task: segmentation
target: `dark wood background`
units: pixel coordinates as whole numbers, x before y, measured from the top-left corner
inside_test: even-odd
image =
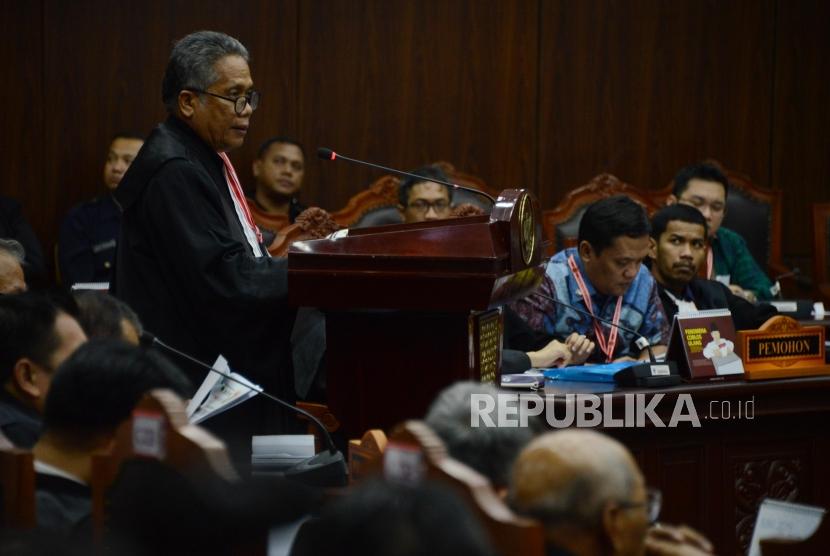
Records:
[[[630,183],[655,189],[666,185],[680,166],[710,156],[751,177],[759,184],[784,190],[785,255],[791,258],[810,256],[810,203],[830,200],[830,78],[830,3],[820,0],[579,0],[253,0],[242,4],[215,0],[141,1],[0,0],[0,55],[5,62],[5,90],[0,118],[2,161],[0,180],[3,193],[20,199],[47,252],[52,249],[60,220],[69,207],[102,191],[101,173],[108,140],[118,130],[148,131],[164,117],[159,86],[172,41],[196,29],[212,28],[237,36],[251,51],[253,77],[264,97],[245,147],[231,155],[244,181],[251,183],[250,164],[258,144],[272,134],[298,136],[310,153],[303,201],[334,210],[378,176],[376,172],[343,164],[327,164],[312,157],[317,146],[329,146],[346,154],[404,168],[443,159],[499,188],[526,187],[536,191],[544,208],[551,208],[567,191],[601,172],[611,172]]]

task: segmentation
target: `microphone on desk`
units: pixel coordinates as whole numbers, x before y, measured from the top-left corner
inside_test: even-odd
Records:
[[[328,148],[320,147],[317,152],[319,158],[332,161],[340,159],[350,162],[371,167],[401,176],[412,177],[422,181],[428,181],[441,184],[457,190],[467,191],[486,198],[495,206],[496,201],[492,196],[484,192],[474,188],[436,179],[432,177],[426,177],[373,163],[349,157],[338,153]]]
[[[305,417],[315,424],[323,436],[327,450],[318,454],[283,471],[284,476],[310,485],[324,487],[345,486],[347,482],[347,467],[342,453],[338,451],[330,435],[325,427],[314,415],[283,400],[261,389],[256,389],[228,374],[200,360],[165,343],[149,332],[143,331],[140,337],[140,344],[145,347],[156,346],[198,365],[221,376],[226,379],[241,385],[288,409]]]
[[[773,280],[773,286],[769,288],[772,296],[778,299],[782,299],[782,291],[780,281],[782,279],[793,277],[798,277],[801,273],[800,268],[796,267],[790,271],[776,276]]]
[[[681,380],[675,363],[671,361],[657,362],[649,341],[637,331],[599,316],[593,315],[591,313],[547,295],[536,292],[535,295],[578,313],[629,333],[637,337],[635,343],[639,349],[646,349],[649,356],[649,361],[632,365],[615,373],[614,378],[618,384],[626,386],[659,387],[679,384]]]

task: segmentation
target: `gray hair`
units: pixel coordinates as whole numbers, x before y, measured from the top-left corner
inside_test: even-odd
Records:
[[[469,381],[455,383],[442,391],[433,402],[424,420],[442,440],[451,456],[486,476],[495,487],[503,487],[508,485],[512,465],[521,450],[534,437],[534,430],[528,427],[488,427],[481,424],[477,427],[471,427],[472,394],[489,395],[495,400],[500,391],[493,385]]]
[[[165,72],[162,84],[162,100],[169,114],[176,114],[179,92],[189,88],[205,90],[219,79],[213,66],[224,57],[234,55],[242,57],[246,62],[250,62],[249,52],[240,41],[224,33],[212,31],[197,31],[186,36],[174,44]]]
[[[25,250],[22,244],[16,240],[12,239],[4,239],[0,238],[0,253],[7,253],[17,261],[21,266],[24,262],[25,256]]]
[[[516,464],[513,488],[510,494],[511,505],[521,513],[535,517],[549,530],[565,524],[590,531],[597,530],[601,525],[603,508],[608,501],[628,501],[634,492],[636,471],[626,449],[617,441],[593,431],[579,430],[562,430],[544,435],[529,445]],[[569,481],[559,482],[556,488],[546,488],[536,494],[532,500],[517,500],[515,487],[521,473],[537,475],[556,471],[553,466],[566,469],[570,474]],[[525,453],[549,451],[557,457],[546,460],[530,457],[525,459]]]

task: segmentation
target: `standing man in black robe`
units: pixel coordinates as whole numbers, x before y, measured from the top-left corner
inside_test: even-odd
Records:
[[[232,368],[273,393],[288,397],[293,390],[289,340],[294,314],[287,305],[287,260],[269,257],[226,153],[243,145],[252,113],[259,103],[259,93],[253,89],[248,52],[238,40],[219,32],[199,31],[175,43],[162,81],[162,99],[170,116],[151,133],[114,194],[123,214],[116,264],[114,292],[137,312],[147,329],[172,346],[211,363],[222,353]],[[285,422],[271,403],[259,396],[205,423],[226,440],[238,460],[249,454],[251,434],[279,433]],[[206,375],[204,369],[184,367],[198,386]]]

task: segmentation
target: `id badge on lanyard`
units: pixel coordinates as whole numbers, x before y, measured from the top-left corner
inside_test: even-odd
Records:
[[[612,362],[618,335],[618,325],[621,317],[622,299],[620,295],[617,300],[616,306],[612,322],[614,324],[609,331],[607,338],[603,332],[600,322],[594,319],[593,324],[597,342],[601,350],[606,356],[606,362]],[[593,305],[586,285],[579,269],[572,254],[568,258],[568,264],[572,274],[577,283],[580,293],[587,308],[591,315],[595,316],[593,309]]]

